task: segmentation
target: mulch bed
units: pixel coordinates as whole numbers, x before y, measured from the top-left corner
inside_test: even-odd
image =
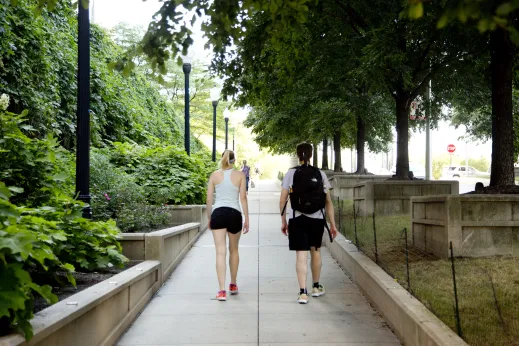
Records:
[[[66,276],[61,273],[55,274],[59,277],[57,280],[51,279],[46,275],[39,276],[38,274],[32,276],[40,277],[44,281],[52,280],[52,283],[46,283],[53,286],[52,292],[58,296],[59,302],[74,294],[78,293],[117,274],[142,262],[143,261],[130,261],[122,268],[116,268],[106,269],[96,272],[77,272],[73,274],[76,280],[76,287],[73,286],[66,281]],[[44,309],[50,306],[43,298],[36,296],[34,310],[35,313]],[[38,280],[38,283],[43,284],[40,280]],[[62,282],[62,286],[58,284]]]
[[[465,194],[519,194],[519,186],[517,185],[511,185],[507,186],[488,186],[481,189],[475,189],[478,191],[473,191]]]

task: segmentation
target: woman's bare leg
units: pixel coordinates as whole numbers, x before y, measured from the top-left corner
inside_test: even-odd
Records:
[[[227,229],[217,229],[212,231],[215,244],[216,254],[216,268],[219,285],[219,291],[225,290],[226,266],[226,237]]]
[[[239,266],[239,241],[241,236],[241,232],[235,233],[237,234],[228,233],[229,239],[229,265],[230,269],[231,279],[230,283],[236,284],[238,268]]]

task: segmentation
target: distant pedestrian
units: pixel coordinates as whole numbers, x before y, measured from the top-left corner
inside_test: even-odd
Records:
[[[250,168],[251,167],[247,166],[247,162],[245,159],[243,162],[242,171],[245,175],[246,179],[246,191],[248,192],[250,176]]]
[[[233,169],[235,158],[234,152],[230,150],[225,150],[222,156],[220,169],[212,173],[209,179],[207,194],[207,213],[209,220],[209,227],[212,231],[215,244],[216,254],[216,268],[219,285],[219,290],[217,294],[216,299],[224,302],[227,298],[227,293],[225,289],[226,271],[226,235],[229,239],[229,263],[231,278],[229,289],[230,294],[238,294],[237,278],[237,274],[239,263],[239,256],[238,247],[241,234],[246,234],[249,230],[249,221],[248,204],[246,190],[246,181],[244,173]],[[216,199],[213,207],[213,195],[216,190]],[[242,224],[242,212],[239,201],[243,209],[244,221]]]
[[[303,143],[298,145],[296,150],[300,165],[287,171],[283,180],[280,201],[280,208],[282,223],[281,229],[283,234],[288,235],[289,243],[289,249],[296,252],[296,271],[300,289],[297,301],[301,304],[308,304],[308,294],[306,285],[307,279],[307,262],[308,250],[311,255],[311,265],[313,284],[311,296],[316,297],[322,296],[325,292],[323,285],[319,283],[322,263],[320,250],[325,227],[328,228],[325,217],[325,209],[330,221],[329,235],[331,240],[336,237],[337,233],[334,217],[333,205],[328,191],[331,187],[326,175],[317,168],[308,164],[313,152],[311,144]],[[287,209],[289,195],[291,207]],[[287,226],[286,214],[289,219]]]

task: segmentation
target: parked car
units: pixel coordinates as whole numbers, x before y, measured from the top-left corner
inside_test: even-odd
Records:
[[[483,174],[485,173],[480,172],[474,168],[469,166],[448,166],[444,171],[444,176],[450,178],[471,177],[475,177],[479,174],[477,173]]]

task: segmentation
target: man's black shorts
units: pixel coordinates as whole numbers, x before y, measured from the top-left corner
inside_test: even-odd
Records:
[[[235,234],[242,230],[242,216],[241,212],[233,208],[225,207],[219,207],[213,211],[211,216],[210,223],[210,229],[227,229],[228,232]]]
[[[324,219],[317,219],[308,217],[304,215],[300,215],[298,217],[290,219],[288,228],[289,232],[288,236],[289,240],[289,246],[290,250],[299,251],[309,251],[311,247],[320,248],[322,244],[322,239],[324,232],[325,223]]]

